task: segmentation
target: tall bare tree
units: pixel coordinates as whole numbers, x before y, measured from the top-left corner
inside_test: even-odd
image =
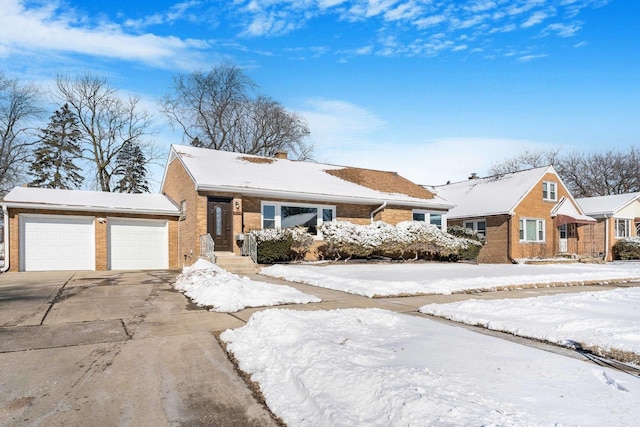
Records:
[[[162,109],[172,125],[177,126],[184,132],[185,139],[192,145],[221,150],[269,156],[278,151],[287,151],[299,159],[309,159],[313,147],[305,142],[309,132],[307,124],[301,116],[288,111],[279,103],[268,97],[262,95],[252,96],[257,86],[238,66],[228,63],[224,63],[213,68],[206,73],[200,71],[174,76],[173,93],[165,96],[161,102]]]
[[[131,96],[125,99],[120,96],[115,88],[111,86],[105,78],[89,74],[73,77],[59,75],[56,82],[56,96],[70,107],[77,117],[83,134],[82,144],[83,152],[83,157],[88,163],[95,176],[96,186],[101,191],[112,191],[114,187],[113,179],[116,158],[126,143],[135,143],[142,147],[144,138],[150,135],[151,117],[147,112],[139,107],[139,97]]]
[[[24,178],[34,142],[33,132],[37,131],[35,121],[40,118],[43,112],[41,105],[41,92],[34,84],[22,84],[16,79],[9,78],[0,72],[0,195],[3,195]]]
[[[585,152],[576,150],[565,154],[560,154],[559,150],[532,152],[527,151],[522,154],[496,164],[489,170],[489,174],[502,174],[540,166],[553,165],[567,187],[575,197],[588,197],[627,193],[640,191],[640,149],[632,146],[622,150],[608,150],[600,152]]]

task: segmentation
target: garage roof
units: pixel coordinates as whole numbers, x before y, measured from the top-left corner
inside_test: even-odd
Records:
[[[22,208],[79,211],[96,211],[105,212],[179,216],[180,212],[178,207],[162,194],[137,194],[74,190],[49,189],[45,188],[16,187],[5,196],[2,204],[10,208]]]

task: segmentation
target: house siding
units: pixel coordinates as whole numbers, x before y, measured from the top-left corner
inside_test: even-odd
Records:
[[[117,213],[98,211],[56,210],[16,208],[9,208],[9,245],[10,253],[9,257],[10,267],[8,271],[13,272],[19,271],[20,261],[20,249],[19,228],[20,215],[29,214],[60,216],[81,216],[94,217],[95,241],[95,270],[100,271],[108,270],[109,253],[108,234],[108,218],[154,219],[167,220],[168,224],[168,237],[169,269],[180,269],[177,253],[177,218],[172,216],[156,215],[144,215],[129,213]],[[98,218],[104,218],[104,221],[99,221]]]

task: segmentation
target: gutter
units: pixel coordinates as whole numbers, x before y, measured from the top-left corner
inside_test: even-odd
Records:
[[[371,219],[371,223],[373,223],[375,214],[376,214],[382,210],[387,206],[387,202],[385,201],[384,201],[381,206],[380,206],[372,211],[370,219]]]
[[[2,205],[2,209],[4,217],[4,264],[1,270],[0,268],[0,273],[4,273],[9,270],[10,264],[9,262],[10,258],[9,229],[9,219],[8,210],[6,205]]]
[[[120,213],[156,215],[165,216],[180,216],[179,210],[173,211],[166,211],[151,209],[125,208],[112,208],[96,206],[61,205],[55,205],[39,203],[27,203],[16,202],[3,204],[3,210],[7,208],[37,209],[57,211],[69,211],[92,212]]]

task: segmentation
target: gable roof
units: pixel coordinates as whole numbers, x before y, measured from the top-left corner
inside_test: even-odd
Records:
[[[612,215],[624,208],[636,200],[640,198],[640,192],[633,192],[635,193],[630,193],[592,197],[575,199],[576,201],[587,215],[594,216]]]
[[[461,182],[432,187],[436,192],[440,196],[456,205],[448,214],[450,218],[464,218],[505,214],[512,215],[516,207],[520,202],[547,173],[557,174],[552,166],[546,166],[517,172],[483,178],[471,179]]]
[[[40,209],[108,212],[149,214],[179,216],[180,210],[165,196],[161,194],[137,194],[74,190],[50,189],[44,188],[16,187],[6,194],[2,203],[9,208],[23,208]]]
[[[424,208],[449,209],[452,205],[426,189],[392,172],[274,158],[179,145],[172,145],[168,162],[180,161],[194,182],[196,190],[236,193],[253,196],[338,203],[379,204],[383,203]]]
[[[556,225],[561,225],[569,223],[586,224],[595,223],[596,219],[583,214],[579,206],[576,209],[576,205],[570,202],[568,198],[562,197],[561,199],[554,207],[551,211],[551,216],[556,218]]]

